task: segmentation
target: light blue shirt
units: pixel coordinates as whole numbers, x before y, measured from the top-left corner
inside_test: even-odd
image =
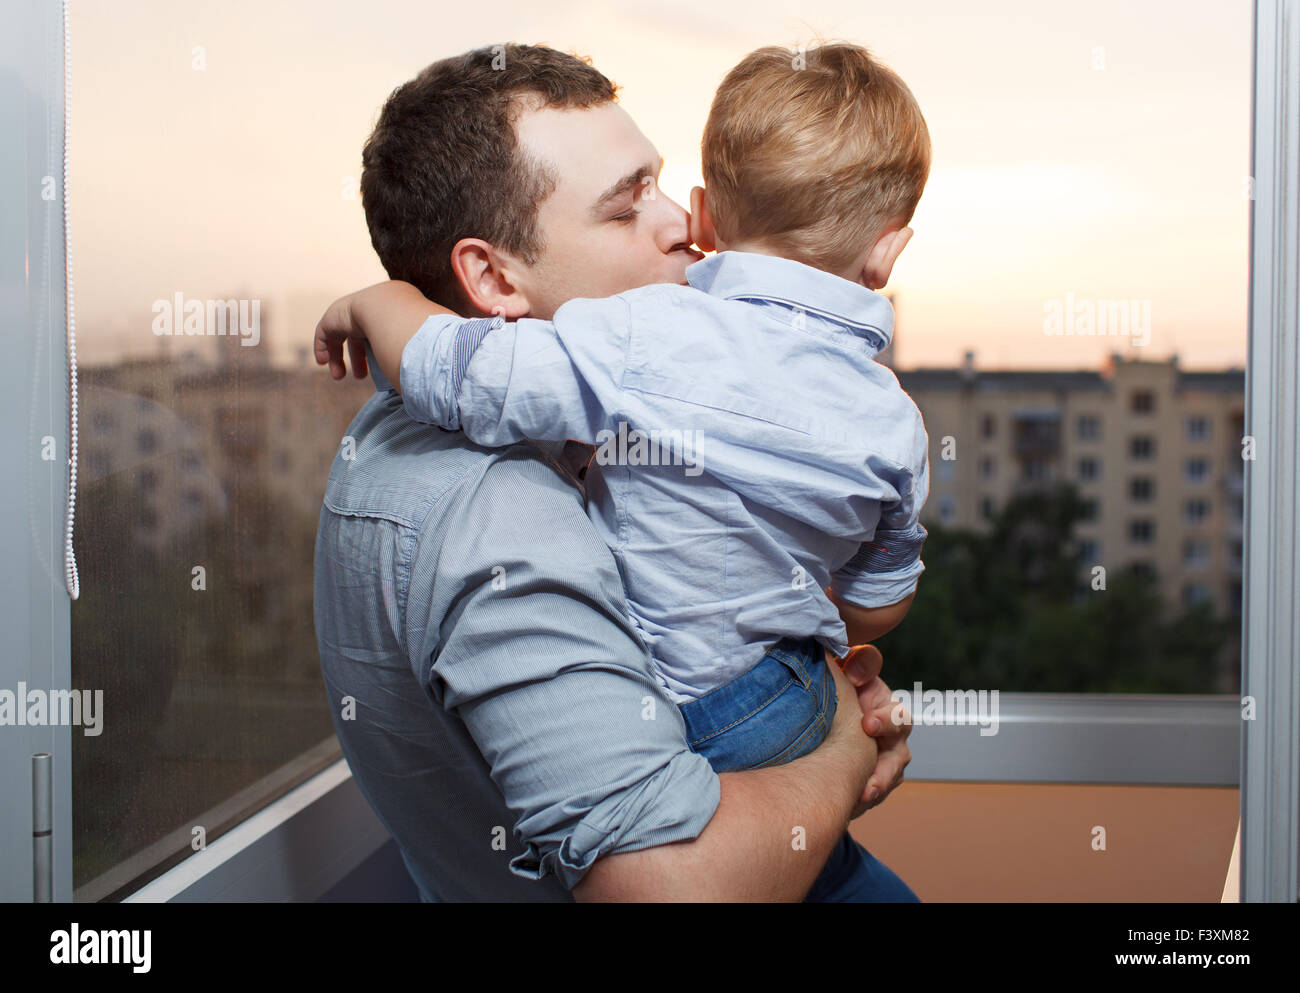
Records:
[[[415,419],[462,431],[476,443],[493,448],[526,439],[584,441],[598,446],[587,476],[588,514],[617,561],[631,615],[669,695],[678,703],[697,698],[747,670],[779,639],[814,637],[840,657],[847,653],[845,626],[823,589],[829,585],[843,599],[867,607],[894,604],[912,592],[924,567],[919,555],[926,533],[918,518],[928,492],[928,442],[920,412],[889,369],[874,360],[893,334],[893,309],[883,296],[855,283],[788,259],[725,251],[689,266],[686,286],[656,283],[604,299],[573,299],[557,310],[552,321],[430,317],[402,352],[401,377],[406,410]]]
[[[323,676],[339,741],[358,786],[396,841],[424,900],[571,901],[571,889],[600,856],[696,838],[720,803],[720,783],[704,757],[689,750],[681,713],[664,694],[627,614],[616,562],[584,513],[581,491],[568,466],[530,445],[484,450],[457,434],[412,421],[371,358],[370,367],[380,389],[354,418],[332,466],[321,513],[315,552],[314,612]]]

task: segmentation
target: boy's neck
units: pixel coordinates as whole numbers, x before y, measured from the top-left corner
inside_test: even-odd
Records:
[[[798,262],[823,271],[828,272],[848,281],[864,286],[861,269],[840,271],[830,270],[801,259],[793,259],[788,255],[775,250],[760,242],[740,242],[723,244],[720,240],[716,246],[718,252],[732,251],[766,255]]]

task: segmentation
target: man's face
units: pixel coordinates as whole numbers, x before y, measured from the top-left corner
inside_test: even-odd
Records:
[[[559,306],[570,299],[605,297],[651,283],[684,283],[685,267],[704,256],[691,248],[686,211],[659,191],[657,183],[663,160],[622,107],[610,102],[584,109],[527,109],[515,122],[520,150],[535,161],[547,164],[557,178],[557,188],[539,205],[537,222],[544,248],[537,264],[518,269],[517,282],[529,301],[529,316],[549,320]]]

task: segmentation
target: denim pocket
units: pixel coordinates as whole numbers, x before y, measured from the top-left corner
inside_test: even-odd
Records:
[[[705,756],[718,773],[785,763],[811,751],[824,739],[835,711],[834,683],[819,646],[815,642],[793,643],[786,641],[775,646],[755,667],[718,689],[681,707],[691,749]]]

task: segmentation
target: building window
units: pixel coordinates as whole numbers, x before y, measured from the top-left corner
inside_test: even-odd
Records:
[[[1197,539],[1189,539],[1184,543],[1183,552],[1183,565],[1190,569],[1203,569],[1209,565],[1210,553],[1209,544],[1205,541]]]
[[[1155,529],[1155,522],[1149,519],[1136,519],[1129,522],[1129,539],[1136,544],[1148,544],[1154,541]]]
[[[981,437],[985,439],[990,439],[995,436],[996,428],[996,421],[994,415],[990,414],[984,414],[981,418],[980,427]]]
[[[136,437],[137,449],[140,454],[151,454],[158,448],[158,441],[156,433],[151,429],[145,429],[138,432]]]
[[[1080,561],[1083,565],[1088,566],[1099,564],[1101,556],[1100,551],[1100,543],[1095,540],[1088,539],[1078,542],[1078,556]]]
[[[1210,599],[1210,592],[1208,588],[1202,584],[1196,583],[1189,583],[1184,586],[1182,595],[1184,606],[1191,607],[1201,603],[1207,603]]]
[[[986,520],[992,520],[995,515],[995,507],[993,499],[989,497],[983,497],[980,503],[980,513],[982,518]]]
[[[1156,571],[1153,564],[1149,561],[1145,560],[1137,560],[1130,563],[1128,568],[1133,575],[1140,577],[1153,582],[1156,580]]]
[[[990,456],[985,456],[980,459],[979,468],[980,478],[983,480],[992,480],[995,476],[995,460]]]
[[[154,469],[147,467],[139,471],[136,478],[137,486],[141,492],[150,493],[155,490],[157,483],[157,475]]]
[[[1076,435],[1079,440],[1099,440],[1101,436],[1101,422],[1099,417],[1094,415],[1080,415],[1076,422]]]
[[[1210,510],[1210,505],[1208,501],[1203,499],[1188,500],[1185,504],[1185,519],[1188,524],[1200,524],[1209,516]]]
[[[1022,480],[1026,482],[1046,482],[1052,479],[1051,465],[1048,461],[1041,459],[1028,459],[1022,463]]]
[[[1097,480],[1100,475],[1099,461],[1094,458],[1083,458],[1078,461],[1077,466],[1077,476],[1080,481],[1090,481]]]
[[[1186,434],[1187,440],[1192,442],[1205,441],[1210,438],[1210,422],[1208,418],[1200,415],[1186,418]]]
[[[1154,488],[1154,482],[1151,478],[1145,477],[1135,477],[1130,480],[1130,497],[1133,501],[1144,502],[1149,501],[1153,498]]]
[[[1098,519],[1099,513],[1099,502],[1095,499],[1085,499],[1080,502],[1080,520],[1085,521],[1094,521]]]
[[[1036,411],[1016,416],[1013,423],[1014,439],[1014,450],[1017,456],[1024,458],[1043,458],[1054,459],[1059,456],[1060,446],[1060,430],[1059,415],[1053,411]]]
[[[1199,459],[1190,459],[1185,462],[1185,479],[1188,484],[1198,484],[1203,483],[1207,480],[1209,472],[1209,464],[1207,460],[1198,458]]]
[[[1145,414],[1154,412],[1155,402],[1155,398],[1154,393],[1149,390],[1141,390],[1133,392],[1131,400],[1131,411],[1136,414]]]
[[[944,496],[940,498],[939,507],[940,521],[946,523],[950,522],[955,516],[955,506],[953,500],[950,496]]]
[[[1154,457],[1155,447],[1154,439],[1149,436],[1141,435],[1130,438],[1130,457],[1136,460],[1144,460]]]

